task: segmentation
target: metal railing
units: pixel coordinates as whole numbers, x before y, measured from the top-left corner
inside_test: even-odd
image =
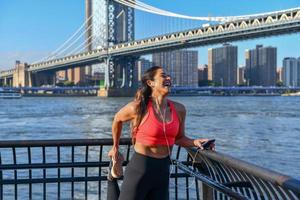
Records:
[[[197,165],[197,171],[207,176],[210,180],[218,183],[245,197],[246,199],[263,200],[300,200],[300,181],[291,177],[257,166],[221,153],[209,151],[197,151],[194,149],[187,149],[192,156],[196,156],[195,158]],[[224,192],[204,186],[203,193],[205,200],[216,199],[231,199],[231,196],[226,192]]]
[[[105,199],[107,186],[107,172],[109,164],[109,159],[107,154],[112,145],[112,139],[75,139],[71,140],[52,140],[0,141],[0,199]],[[176,171],[171,174],[170,192],[172,191],[171,198],[174,199],[182,198],[187,199],[192,198],[196,200],[199,193],[197,183],[190,185],[191,179],[195,180],[185,173]],[[131,142],[130,138],[122,138],[120,141],[120,147],[125,157],[124,165],[126,165],[132,153]],[[191,165],[190,159],[186,151],[182,151],[178,148],[174,152],[178,159],[185,160],[184,164]],[[180,185],[184,185],[184,190],[180,189]]]
[[[107,172],[109,164],[109,159],[106,154],[110,149],[112,145],[112,139],[74,139],[70,140],[49,140],[15,141],[0,141],[0,199],[105,199],[107,186]],[[245,162],[220,153],[208,151],[200,151],[190,148],[183,150],[179,147],[173,148],[173,157],[181,162],[176,164],[171,167],[170,193],[170,199],[200,199],[204,200],[221,199],[251,199],[264,200],[268,199],[273,200],[296,200],[300,199],[300,181],[292,178]],[[127,164],[132,153],[131,142],[129,138],[122,138],[119,142],[125,158],[124,166]],[[195,163],[191,160],[195,158]]]

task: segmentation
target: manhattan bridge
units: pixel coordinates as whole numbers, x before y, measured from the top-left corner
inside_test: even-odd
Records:
[[[55,50],[44,58],[32,63],[23,63],[17,62],[14,69],[6,70],[0,72],[0,84],[15,87],[38,87],[44,84],[54,85],[57,71],[78,68],[85,73],[90,74],[93,66],[98,66],[104,71],[104,86],[102,90],[104,96],[121,96],[131,94],[136,90],[137,82],[135,62],[141,56],[153,53],[187,48],[198,47],[214,44],[245,40],[256,38],[295,33],[300,31],[300,7],[270,12],[237,16],[192,16],[180,14],[160,9],[136,0],[85,0],[86,15],[85,20],[79,29]],[[136,27],[137,15],[145,27],[139,29],[145,31],[139,34],[140,39],[136,37]],[[160,29],[153,21],[163,22]],[[148,33],[155,29],[159,30],[149,35]],[[201,27],[200,22],[206,22]]]

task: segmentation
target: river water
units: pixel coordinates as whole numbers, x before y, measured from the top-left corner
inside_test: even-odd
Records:
[[[300,97],[211,97],[192,97],[170,97],[171,100],[177,101],[185,105],[187,110],[186,129],[186,134],[191,137],[208,138],[215,138],[218,151],[235,157],[300,179]],[[0,140],[38,139],[59,139],[82,138],[111,138],[111,125],[114,113],[132,99],[130,98],[109,98],[87,97],[24,97],[24,98],[13,100],[8,100],[0,99]],[[128,136],[129,130],[129,126],[123,126],[123,135]]]

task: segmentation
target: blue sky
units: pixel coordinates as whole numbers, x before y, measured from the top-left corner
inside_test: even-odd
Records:
[[[7,69],[13,67],[15,60],[21,60],[21,62],[33,62],[43,57],[57,48],[83,24],[85,16],[85,4],[84,0],[0,0],[0,69]],[[163,9],[182,14],[197,16],[220,16],[237,15],[257,13],[291,8],[294,7],[300,7],[300,0],[207,0],[140,0],[146,3]],[[283,57],[291,56],[300,57],[300,34],[288,35],[231,43],[238,46],[239,50],[239,65],[244,65],[244,53],[245,49],[254,48],[256,44],[262,44],[265,46],[274,46],[278,48],[278,66],[281,66]],[[159,34],[163,29],[170,30],[180,23],[170,19],[165,19],[164,24],[160,25],[162,17],[145,17],[139,17],[136,21],[136,33],[141,35],[146,32],[156,32]],[[221,45],[199,47],[199,64],[203,64],[207,63],[207,48]],[[183,26],[187,23],[201,24],[203,22],[183,22]],[[149,18],[153,19],[145,23]],[[165,24],[171,24],[166,26]]]

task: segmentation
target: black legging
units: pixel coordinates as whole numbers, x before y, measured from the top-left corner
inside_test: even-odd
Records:
[[[160,159],[154,158],[137,153],[135,152],[126,168],[124,176],[124,180],[121,189],[119,200],[143,200],[147,199],[152,200],[169,200],[169,171],[170,161],[169,157],[164,158]]]

